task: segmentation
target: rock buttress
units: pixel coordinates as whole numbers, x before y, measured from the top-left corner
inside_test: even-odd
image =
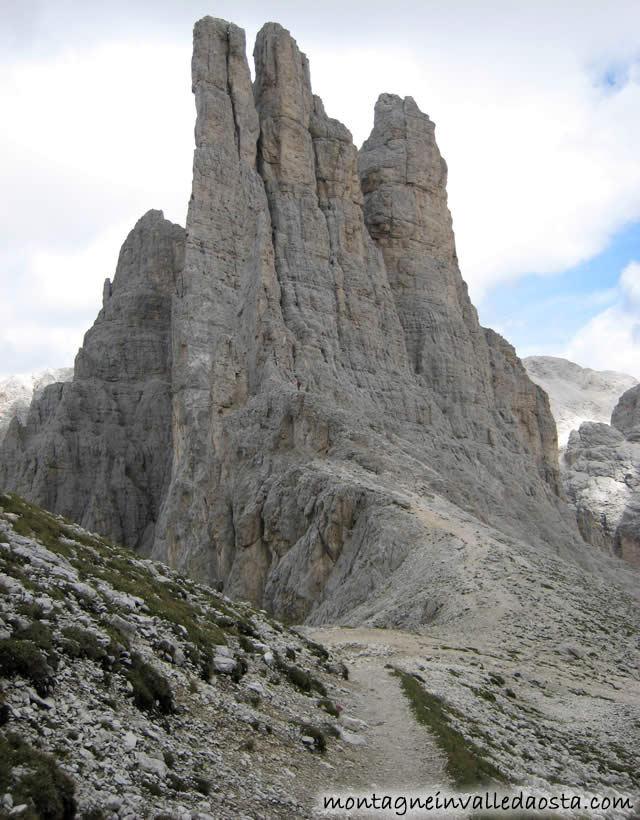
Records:
[[[0,484],[121,543],[149,552],[170,467],[171,405],[171,302],[181,274],[184,251],[184,229],[165,220],[161,211],[150,211],[136,224],[121,249],[114,281],[105,283],[103,307],[76,357],[73,382],[49,385],[33,403],[24,426],[15,420],[7,433],[0,456]]]

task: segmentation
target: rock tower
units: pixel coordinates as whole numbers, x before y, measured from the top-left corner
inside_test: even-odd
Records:
[[[77,357],[73,383],[51,386],[32,407],[26,425],[14,421],[1,451],[0,484],[203,579],[223,582],[227,593],[249,599],[290,620],[341,618],[379,595],[387,580],[419,552],[423,576],[408,578],[406,603],[395,619],[414,624],[435,616],[447,588],[429,585],[428,568],[435,535],[426,518],[415,515],[414,500],[441,499],[480,520],[556,551],[574,551],[579,537],[563,499],[558,479],[556,431],[545,393],[531,382],[511,346],[497,334],[481,327],[459,270],[446,194],[447,169],[435,142],[434,125],[412,99],[382,93],[376,105],[373,132],[358,153],[347,127],[329,117],[311,87],[309,63],[287,30],[271,22],[262,27],[255,46],[255,82],[251,82],[242,29],[208,16],[195,25],[192,73],[197,113],[192,192],[185,231],[153,211],[142,218],[124,244],[114,281],[105,285],[105,304]]]

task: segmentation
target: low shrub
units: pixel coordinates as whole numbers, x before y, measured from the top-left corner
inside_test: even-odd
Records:
[[[282,659],[276,657],[276,666],[279,672],[285,675],[291,683],[304,693],[308,694],[314,691],[318,692],[321,696],[326,697],[327,693],[326,689],[322,683],[316,679],[312,677],[309,673],[297,666],[285,663]]]
[[[317,702],[317,706],[325,711],[332,716],[337,718],[341,712],[335,705],[332,701],[327,698],[322,698]]]
[[[157,711],[164,714],[170,714],[176,711],[169,682],[153,667],[142,659],[136,652],[131,655],[131,665],[122,669],[123,673],[132,685],[133,689],[133,699],[135,704],[140,710],[150,712]]]
[[[82,658],[104,663],[107,656],[107,652],[105,648],[99,641],[95,634],[87,630],[73,626],[63,628],[62,633],[65,639],[61,644],[61,648],[70,658]]]
[[[0,640],[0,676],[7,677],[21,676],[30,680],[39,695],[44,698],[53,687],[54,682],[53,671],[47,662],[46,656],[32,641],[9,638]]]
[[[76,816],[75,785],[72,779],[59,768],[54,758],[34,749],[18,735],[14,733],[7,733],[6,737],[0,735],[0,793],[10,792],[16,805],[29,802],[33,805],[34,811],[28,810],[20,816],[29,820],[70,820]]]
[[[209,781],[201,777],[196,777],[195,782],[195,787],[198,792],[204,795],[209,795],[211,790],[211,785]]]
[[[175,791],[182,792],[188,791],[189,787],[187,783],[181,778],[173,774],[169,774],[166,779],[167,784],[171,789]]]

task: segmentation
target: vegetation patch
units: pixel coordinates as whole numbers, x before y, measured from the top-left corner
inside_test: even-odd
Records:
[[[53,671],[47,662],[46,656],[32,641],[10,638],[0,640],[0,676],[7,677],[21,676],[30,680],[39,695],[44,698],[53,687],[54,682]]]
[[[204,778],[200,777],[196,777],[195,782],[195,787],[198,792],[204,795],[209,795],[211,790],[211,785],[209,781]]]
[[[75,785],[72,779],[59,768],[54,758],[34,749],[15,733],[7,733],[6,737],[0,734],[0,794],[11,793],[15,805],[26,804],[30,807],[19,816],[27,820],[70,820],[76,816]]]
[[[133,688],[133,699],[135,704],[140,710],[150,712],[156,711],[166,715],[176,712],[169,683],[156,669],[142,659],[137,653],[133,653],[131,659],[131,666],[123,667],[122,671]]]
[[[508,782],[503,774],[489,761],[484,757],[480,749],[467,739],[452,725],[450,717],[456,714],[454,708],[446,704],[443,699],[425,690],[414,676],[395,668],[394,673],[400,680],[402,688],[418,721],[432,731],[438,744],[447,757],[447,770],[457,786],[465,788],[499,782]]]
[[[306,671],[297,666],[288,664],[278,657],[276,660],[276,667],[280,673],[287,677],[290,682],[297,688],[304,693],[309,694],[314,691],[318,692],[322,697],[326,697],[327,693],[326,689],[322,683],[313,677]]]
[[[244,635],[240,635],[238,641],[239,639],[239,644],[242,650],[250,654],[256,654],[260,652],[258,648],[249,638]]]
[[[329,660],[329,652],[324,646],[309,639],[296,631],[296,633],[302,640],[309,651],[319,659],[324,662]]]
[[[174,774],[169,774],[166,779],[167,785],[173,790],[179,792],[185,792],[189,790],[189,786],[185,780]]]
[[[325,711],[329,714],[334,717],[339,717],[340,711],[332,701],[327,698],[322,698],[317,702],[317,706]]]
[[[104,663],[107,656],[107,652],[103,645],[99,642],[95,634],[87,630],[73,626],[63,628],[62,632],[64,639],[61,645],[62,651],[70,657],[75,659],[82,658],[98,662]]]
[[[323,730],[307,723],[299,723],[298,725],[302,735],[313,738],[314,742],[314,748],[321,752],[325,752],[327,743],[326,736]]]

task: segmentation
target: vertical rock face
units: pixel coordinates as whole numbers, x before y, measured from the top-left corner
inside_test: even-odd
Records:
[[[640,440],[640,385],[636,385],[623,393],[612,412],[611,421],[611,425],[624,435],[627,440],[636,442]]]
[[[160,211],[150,211],[139,221],[123,245],[113,283],[105,282],[103,307],[76,358],[73,382],[52,384],[34,401],[24,425],[15,419],[8,431],[0,460],[0,484],[27,495],[30,499],[126,544],[149,551],[170,462],[171,366],[171,299],[183,263],[184,229],[165,221]]]
[[[610,426],[602,423],[586,422],[571,433],[565,456],[566,469],[563,475],[569,499],[575,507],[579,526],[584,538],[602,550],[619,556],[634,566],[640,567],[640,384],[622,394],[612,413]]]
[[[197,113],[193,182],[182,261],[177,227],[158,229],[157,250],[143,254],[149,265],[127,267],[132,293],[148,293],[138,304],[125,299],[116,311],[121,274],[106,290],[106,305],[77,360],[73,397],[91,383],[96,405],[82,410],[81,417],[98,418],[92,465],[96,485],[113,484],[109,504],[101,491],[77,500],[83,514],[62,510],[112,536],[153,550],[152,554],[207,580],[223,580],[227,592],[270,607],[277,614],[293,620],[339,618],[378,594],[389,578],[415,559],[423,569],[408,578],[407,604],[400,619],[417,623],[434,615],[443,589],[423,590],[434,539],[430,526],[411,512],[412,501],[440,494],[483,520],[542,544],[570,548],[577,539],[557,482],[556,436],[545,393],[531,383],[510,345],[495,333],[481,329],[458,268],[445,188],[447,172],[434,140],[434,126],[411,100],[384,94],[377,103],[374,130],[359,154],[346,127],[326,115],[321,101],[312,94],[308,61],[286,29],[269,22],[258,35],[255,50],[255,84],[251,84],[242,30],[224,21],[206,17],[195,25],[192,71]],[[14,465],[27,452],[29,482],[18,483],[27,496],[46,484],[50,495],[36,499],[57,509],[70,493],[71,476],[45,467],[34,443],[42,435],[43,446],[78,450],[78,439],[65,427],[78,402],[57,395],[23,428],[15,427],[2,459]],[[137,443],[141,415],[132,404],[133,384],[143,396],[154,395],[154,418],[147,417],[144,442],[153,441],[152,451]],[[109,340],[108,322],[128,332],[136,350]],[[103,436],[105,420],[117,411],[122,427]],[[15,466],[5,467],[4,484],[16,487]],[[135,492],[115,489],[134,474]],[[97,498],[106,512],[99,522]]]

